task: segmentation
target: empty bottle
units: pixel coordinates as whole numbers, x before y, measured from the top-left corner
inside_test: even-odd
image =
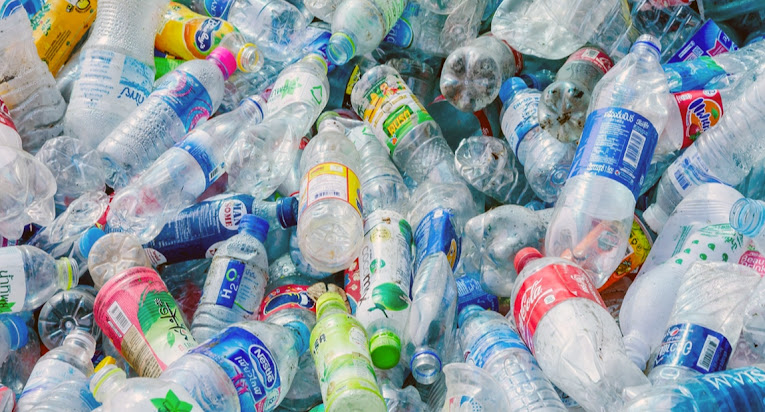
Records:
[[[57,291],[70,289],[76,285],[79,277],[77,263],[67,258],[55,260],[48,254],[33,246],[13,246],[0,249],[0,265],[3,269],[0,275],[2,286],[0,290],[0,313],[12,313],[37,309],[50,299]]]
[[[338,5],[332,21],[332,28],[333,34],[328,49],[328,57],[337,65],[343,65],[356,55],[364,55],[374,50],[388,33],[402,14],[407,3],[405,0],[345,0]]]
[[[343,0],[306,0],[304,4],[307,10],[316,17],[326,22],[331,23],[334,13],[338,6]]]
[[[447,16],[434,13],[425,8],[417,1],[409,1],[401,16],[381,42],[376,52],[381,52],[387,55],[397,55],[402,53],[402,49],[409,52],[424,56],[444,56],[448,53],[443,46],[442,34],[447,31],[444,26],[448,20]],[[463,36],[469,36],[462,27],[454,27],[454,33]],[[463,42],[468,39],[462,38]]]
[[[69,380],[57,384],[46,391],[46,396],[33,406],[34,412],[55,412],[63,409],[69,412],[88,412],[93,410],[99,406],[88,389],[88,380]]]
[[[96,290],[100,290],[104,285],[108,281],[120,273],[130,268],[137,267],[151,267],[150,261],[140,243],[136,237],[127,233],[116,232],[107,234],[98,239],[92,246],[88,255],[88,267]]]
[[[0,185],[3,189],[0,198],[3,206],[0,210],[0,236],[13,240],[21,238],[25,226],[32,222],[43,226],[48,225],[55,219],[55,207],[54,196],[57,188],[55,178],[47,167],[33,156],[22,150],[7,146],[0,146]]]
[[[444,369],[446,392],[442,412],[458,412],[464,410],[500,410],[504,411],[511,410],[505,393],[500,389],[500,385],[494,377],[481,369],[470,364],[457,362],[446,365]]]
[[[90,287],[81,285],[73,289],[57,293],[42,307],[38,319],[38,334],[43,344],[50,349],[60,346],[66,337],[75,330],[81,330],[93,336],[97,341],[100,337],[101,333],[94,319],[93,312],[95,297],[95,290]]]
[[[733,229],[747,237],[752,239],[760,249],[765,245],[765,232],[762,227],[765,227],[765,202],[759,200],[742,198],[737,201],[730,210],[730,224]]]
[[[660,133],[666,124],[667,114],[664,97],[668,93],[666,83],[658,61],[660,50],[653,36],[641,36],[628,56],[607,73],[594,90],[587,122],[567,181],[556,204],[555,211],[545,238],[545,251],[552,256],[566,256],[591,273],[596,286],[602,286],[617,267],[626,249],[636,200]]]
[[[298,38],[312,20],[312,16],[302,7],[285,0],[238,0],[229,2],[228,16],[215,16],[224,18],[238,29],[248,41],[254,43],[260,50],[266,58],[278,61],[285,61],[293,58],[288,45]],[[212,3],[212,9],[224,8],[223,2]],[[209,0],[204,2],[210,4]]]
[[[173,410],[191,412],[199,412],[204,411],[186,390],[176,383],[160,379],[142,378],[127,378],[125,371],[114,365],[106,365],[94,374],[90,382],[90,388],[96,400],[101,403],[104,412],[113,411],[138,412],[155,409],[160,410]]]
[[[28,331],[27,326],[23,319],[15,315],[5,315],[0,317],[0,365],[4,364],[11,352],[16,350],[26,345],[28,341]]]

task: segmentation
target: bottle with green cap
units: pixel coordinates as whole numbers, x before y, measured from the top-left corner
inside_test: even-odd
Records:
[[[37,247],[24,245],[0,248],[0,314],[34,310],[41,306],[60,290],[67,290],[77,285],[79,269],[76,261],[66,258],[55,259]]]
[[[317,300],[317,323],[311,334],[311,350],[315,362],[325,408],[329,412],[361,411],[370,412],[386,412],[387,408],[377,384],[368,345],[367,334],[364,328],[348,311],[345,301],[341,295],[335,292],[326,292]]]

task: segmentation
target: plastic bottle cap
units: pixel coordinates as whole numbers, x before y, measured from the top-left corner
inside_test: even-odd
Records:
[[[652,230],[657,233],[660,232],[664,224],[665,224],[669,217],[660,207],[654,204],[647,208],[643,214],[643,218],[650,228]]]
[[[239,223],[239,233],[246,232],[256,238],[262,243],[265,243],[269,229],[269,222],[258,216],[249,214],[242,217]]]
[[[106,235],[106,233],[101,229],[97,227],[92,227],[82,235],[80,239],[79,248],[81,253],[83,257],[88,258],[90,250],[97,240]]]
[[[528,262],[544,257],[538,250],[532,247],[526,247],[517,252],[514,259],[514,265],[518,273],[520,273]]]
[[[297,226],[298,205],[299,203],[297,197],[288,197],[277,199],[277,214],[279,222],[284,229]]]
[[[518,91],[523,90],[528,88],[525,82],[519,77],[512,77],[503,83],[500,89],[499,96],[502,102],[504,103],[515,95]]]
[[[322,122],[328,119],[333,118],[340,117],[340,116],[337,112],[333,111],[326,111],[319,116],[315,124],[317,129],[318,129]]]
[[[230,51],[224,47],[217,47],[208,55],[207,59],[213,59],[220,63],[219,67],[225,79],[226,79],[236,72],[237,68],[237,60],[235,55]]]
[[[26,345],[28,341],[28,329],[24,319],[16,315],[7,315],[0,317],[0,321],[6,326],[10,336],[10,342],[9,342],[11,349],[16,350]]]
[[[95,372],[97,372],[108,365],[116,365],[116,359],[110,356],[105,356],[98,364],[94,369]]]
[[[401,349],[401,342],[399,337],[393,332],[385,330],[379,330],[370,339],[370,352],[372,360],[375,366],[381,369],[390,369],[397,365],[400,359]]]

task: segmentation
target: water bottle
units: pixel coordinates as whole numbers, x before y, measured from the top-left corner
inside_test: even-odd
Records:
[[[524,81],[518,77],[514,77],[504,82],[500,91],[500,97],[503,103],[502,120],[502,130],[508,142],[516,155],[518,160],[524,167],[524,173],[529,184],[540,199],[551,204],[557,199],[563,187],[574,157],[575,148],[572,144],[561,142],[540,127],[537,112],[541,94],[538,90],[528,89]]]
[[[165,151],[183,139],[189,131],[208,119],[217,109],[222,99],[224,82],[237,68],[235,55],[225,47],[218,47],[204,60],[193,60],[185,63],[164,77],[138,110],[133,113],[116,127],[98,146],[98,150],[104,154],[108,176],[107,181],[114,187],[124,187],[130,178],[145,170]]]
[[[440,81],[440,89],[442,94],[452,105],[465,112],[474,112],[483,108],[493,101],[498,95],[503,82],[513,76],[517,76],[523,68],[523,56],[517,52],[505,42],[493,36],[483,36],[471,41],[449,54],[444,64]]]
[[[545,376],[533,356],[507,320],[494,311],[487,311],[475,305],[469,305],[460,312],[458,336],[466,362],[484,370],[495,379],[506,396],[510,405],[510,411],[531,411],[535,410],[556,411],[564,411],[565,409],[553,386]]]
[[[103,0],[98,3],[96,20],[80,55],[80,75],[74,82],[64,121],[64,134],[83,140],[90,147],[95,148],[124,120],[130,117],[133,111],[147,99],[153,88],[154,74],[153,52],[154,38],[168,0],[136,1]]]
[[[604,52],[596,47],[586,47],[578,50],[570,56],[556,74],[555,82],[544,89],[539,106],[539,122],[542,127],[562,142],[578,142],[585,124],[587,110],[592,93],[596,85],[613,66],[613,60]]]
[[[380,393],[373,370],[367,334],[364,328],[348,311],[345,301],[342,296],[334,292],[327,292],[319,297],[317,303],[317,323],[311,333],[310,346],[320,384],[325,410],[331,412],[366,410],[372,412],[383,412],[387,411],[384,399]]]
[[[77,330],[66,337],[62,345],[48,352],[36,363],[30,376],[18,401],[16,411],[28,411],[37,410],[36,405],[44,401],[55,386],[63,382],[74,381],[85,382],[94,372],[91,360],[95,352],[96,342],[92,336],[85,332]]]
[[[452,53],[458,48],[464,45],[477,37],[480,31],[488,32],[489,27],[482,27],[482,18],[486,10],[490,0],[481,0],[472,2],[462,2],[452,11],[446,17],[440,35],[440,42],[444,53]]]
[[[606,308],[589,275],[584,269],[563,258],[545,258],[534,248],[525,248],[516,254],[514,262],[519,275],[514,287],[512,299],[513,315],[520,334],[549,380],[587,410],[612,410],[620,408],[623,403],[621,393],[624,388],[648,384],[647,377],[626,356],[618,326]]]
[[[594,90],[587,122],[573,162],[569,176],[556,204],[555,211],[545,238],[545,251],[552,256],[563,256],[574,261],[590,273],[596,286],[602,286],[619,264],[627,245],[636,200],[660,133],[666,124],[667,114],[664,97],[667,93],[666,82],[658,63],[660,50],[652,36],[643,36],[635,43],[630,54],[605,75]]]
[[[374,50],[388,33],[402,14],[407,3],[405,0],[342,0],[333,16],[332,25],[333,34],[328,49],[328,58],[337,65],[343,65],[356,55],[364,55]]]
[[[307,10],[316,17],[326,22],[332,23],[332,18],[338,6],[343,0],[305,0],[304,4]]]
[[[760,249],[765,243],[765,231],[762,230],[765,225],[765,202],[753,199],[744,198],[737,200],[730,210],[730,224],[733,229],[747,237],[752,239]]]
[[[468,409],[473,410],[511,410],[505,393],[501,390],[498,382],[491,375],[479,368],[470,364],[456,362],[447,365],[444,369],[446,391],[444,395],[443,412],[457,412]]]
[[[180,385],[174,382],[165,380],[139,377],[127,379],[126,372],[114,365],[106,365],[94,374],[89,385],[95,399],[100,402],[104,411],[116,411],[137,412],[155,409],[178,410],[193,412],[199,412],[203,411],[191,395]]]
[[[409,1],[401,16],[383,39],[375,53],[380,53],[388,55],[395,55],[407,52],[427,57],[434,56],[446,56],[447,52],[443,47],[442,32],[450,33],[445,26],[449,20],[446,15],[436,14],[425,8],[417,1]],[[452,29],[456,34],[467,35],[462,27],[452,22]],[[462,41],[469,40],[463,37]]]
[[[54,385],[46,390],[45,398],[34,404],[33,409],[28,409],[16,408],[19,410],[30,410],[46,412],[52,412],[59,411],[63,409],[69,412],[88,412],[99,406],[88,390],[87,384],[87,380],[69,380]]]
[[[33,156],[22,150],[7,146],[0,146],[0,184],[4,189],[0,196],[3,207],[0,211],[0,236],[13,240],[21,238],[24,231],[24,227],[30,223],[34,223],[44,226],[49,225],[55,218],[55,207],[54,196],[57,188],[55,178],[47,167]]]
[[[88,255],[88,268],[96,290],[100,290],[104,285],[108,281],[125,270],[136,267],[151,267],[151,263],[139,240],[134,236],[127,233],[116,232],[104,235],[95,242],[90,249]]]
[[[37,309],[45,303],[59,290],[68,290],[77,285],[78,277],[78,270],[77,263],[67,258],[55,260],[48,254],[33,246],[13,246],[0,249],[0,265],[3,269],[0,275],[2,286],[0,293],[0,313],[13,313]]]
[[[67,106],[56,86],[52,75],[40,58],[34,45],[32,29],[25,11],[18,0],[9,0],[4,3],[0,21],[0,37],[4,46],[3,51],[4,63],[0,69],[3,80],[0,84],[0,97],[8,107],[22,141],[24,150],[34,152],[47,140],[60,134],[63,128],[61,121]]]
[[[15,315],[5,315],[0,317],[0,365],[4,364],[12,352],[26,345],[28,341],[28,330],[23,318]]]
[[[39,315],[37,324],[38,334],[42,342],[47,348],[52,349],[61,345],[66,337],[75,330],[81,330],[91,335],[98,341],[101,333],[96,324],[93,315],[93,310],[95,298],[95,290],[87,286],[81,285],[73,289],[59,292],[43,305]]]
[[[287,61],[294,57],[290,53],[289,44],[298,38],[302,32],[312,20],[312,16],[302,8],[284,0],[235,0],[227,3],[231,4],[227,17],[221,16],[235,26],[244,36],[247,40],[257,45],[266,58],[278,61]],[[223,1],[217,4],[222,5]]]
[[[147,241],[155,237],[166,223],[182,210],[190,205],[225,172],[224,156],[226,151],[242,130],[252,125],[256,125],[263,121],[265,104],[260,97],[244,99],[235,111],[218,116],[193,130],[180,142],[163,153],[147,170],[125,187],[118,191],[111,203],[108,221],[109,226],[115,230],[128,231]]]

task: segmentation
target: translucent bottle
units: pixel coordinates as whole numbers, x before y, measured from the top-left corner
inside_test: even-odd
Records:
[[[127,233],[116,232],[107,234],[96,241],[91,248],[88,255],[88,267],[96,290],[100,290],[105,283],[118,274],[127,269],[135,267],[151,267],[151,264],[147,256],[138,239],[134,236]]]
[[[235,26],[244,36],[247,40],[255,44],[268,59],[279,61],[291,60],[292,56],[288,45],[295,40],[311,21],[312,17],[307,11],[285,0],[237,0],[228,2],[231,6],[225,19]],[[220,8],[224,2],[220,2],[212,8]]]
[[[68,380],[61,383],[56,384],[46,390],[45,397],[35,404],[31,410],[35,412],[55,412],[65,410],[68,412],[87,412],[91,411],[99,405],[89,392],[87,385],[87,380]],[[27,410],[19,408],[16,410]]]
[[[12,313],[37,309],[46,302],[59,290],[68,290],[77,285],[78,277],[78,270],[77,263],[67,258],[55,260],[48,254],[33,246],[13,246],[0,249],[0,285],[0,312],[7,313]]]
[[[48,168],[33,156],[22,150],[7,146],[0,146],[0,186],[4,189],[0,194],[0,201],[3,206],[0,210],[0,236],[14,240],[21,238],[25,226],[33,222],[43,226],[49,225],[55,218],[55,207],[54,196],[56,192],[56,180]]]
[[[93,312],[95,297],[95,290],[90,287],[81,285],[73,289],[59,292],[43,305],[38,318],[38,333],[42,342],[47,348],[52,349],[61,345],[66,337],[75,330],[81,330],[93,336],[97,341],[100,337],[101,333],[94,319]]]
[[[407,2],[403,0],[345,0],[337,6],[337,11],[333,14],[332,27],[333,34],[328,49],[328,56],[336,65],[343,65],[356,55],[364,55],[374,50],[392,28],[403,12]]]
[[[104,167],[99,153],[94,150],[81,140],[66,136],[59,136],[49,140],[40,148],[35,157],[48,167],[55,176],[57,184],[57,190],[54,199],[59,210],[65,209],[73,201],[85,193],[96,191],[103,191],[105,187],[105,176]]]
[[[410,1],[404,10],[401,16],[384,38],[378,47],[378,51],[382,51],[385,54],[401,54],[402,51],[425,56],[444,56],[448,53],[443,48],[441,36],[445,31],[445,25],[448,21],[447,16],[434,13],[424,7],[417,1]],[[454,32],[459,35],[468,36],[463,27],[455,27]]]
[[[4,364],[11,352],[23,347],[28,343],[28,331],[27,326],[22,317],[13,315],[0,316],[0,365]]]
[[[90,388],[96,400],[101,403],[101,409],[105,412],[115,411],[134,412],[140,412],[150,410],[173,410],[191,412],[199,412],[204,411],[183,387],[171,381],[148,378],[127,378],[125,371],[114,365],[107,365],[94,374],[90,382]]]
[[[658,61],[660,50],[653,36],[643,36],[633,45],[631,53],[606,74],[595,88],[583,137],[578,146],[569,177],[556,203],[555,212],[545,237],[545,251],[551,256],[564,256],[579,264],[592,275],[596,286],[603,285],[619,264],[626,248],[633,217],[635,203],[660,133],[664,128],[667,118],[666,100],[667,86]]]

